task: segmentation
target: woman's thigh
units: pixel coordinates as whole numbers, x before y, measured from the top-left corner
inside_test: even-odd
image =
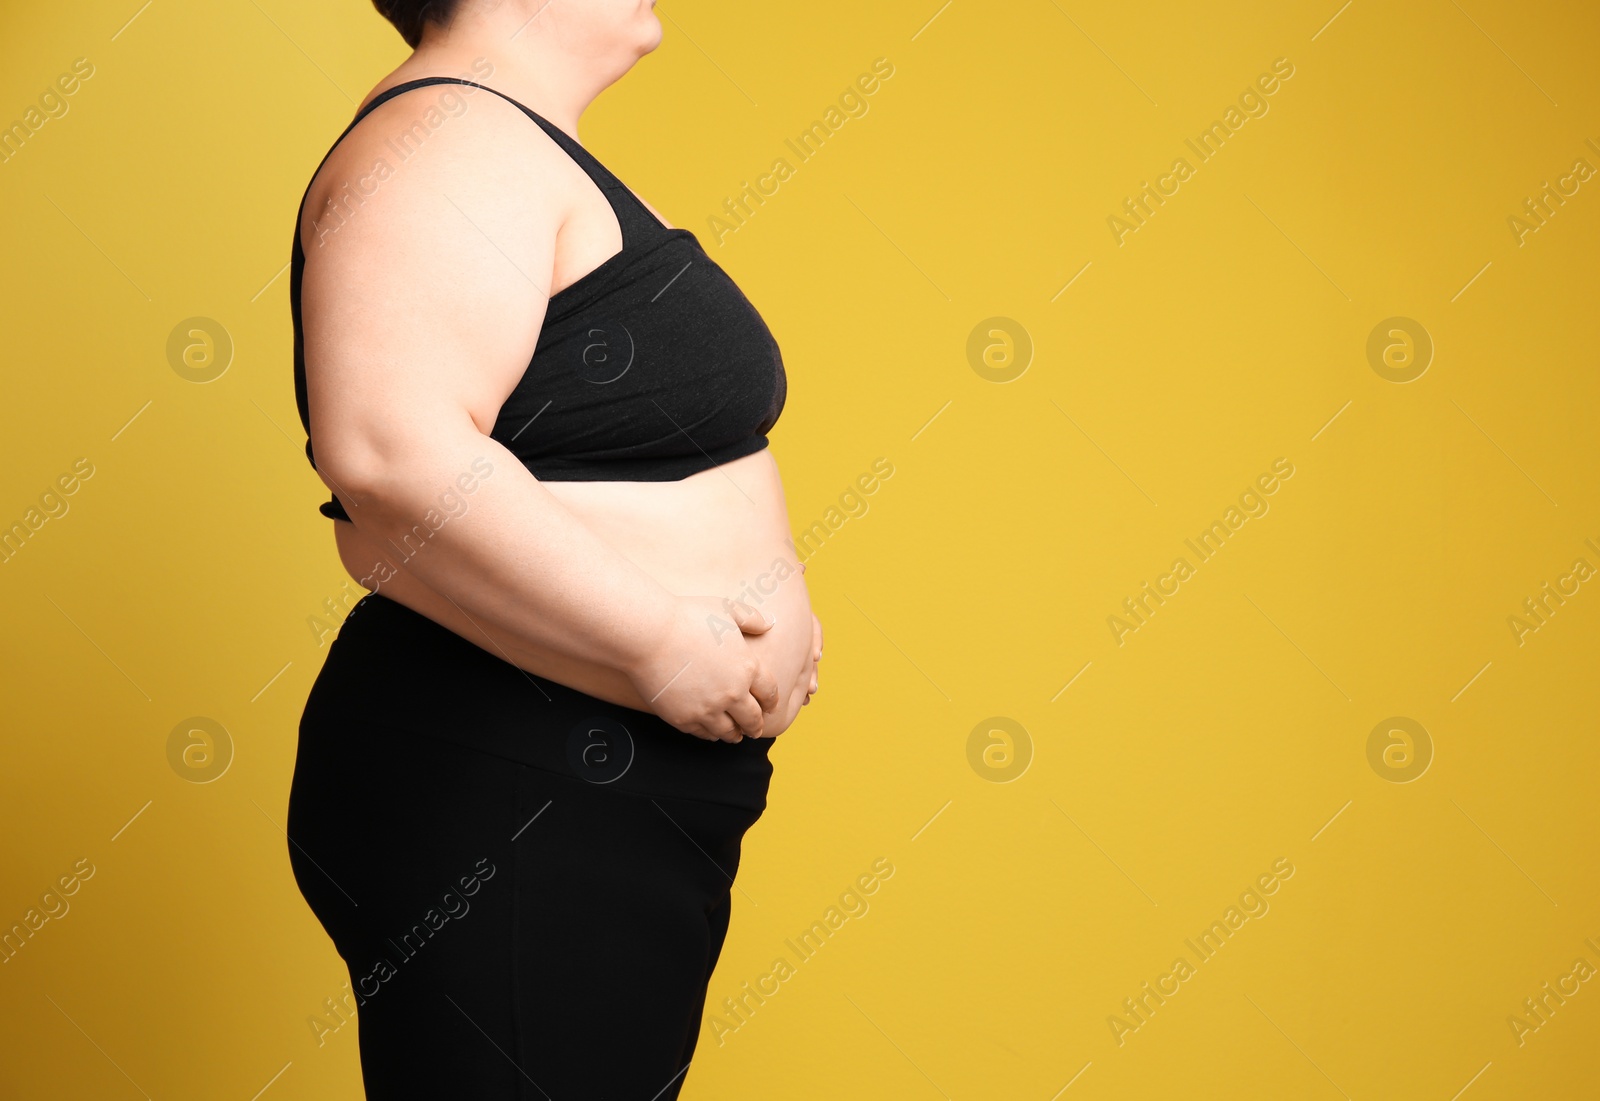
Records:
[[[707,982],[722,943],[741,839],[759,812],[698,800],[652,797],[609,788],[437,740],[398,731],[321,730],[303,727],[290,803],[290,855],[300,888],[348,965],[358,1002],[358,1033],[368,1096],[377,1099],[439,1095],[490,1098],[585,1097],[663,1101],[677,1096],[698,1032]]]

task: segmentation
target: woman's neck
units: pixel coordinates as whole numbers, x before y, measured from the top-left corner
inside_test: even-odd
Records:
[[[638,56],[618,57],[617,44],[586,41],[563,26],[550,1],[535,6],[507,3],[474,5],[468,0],[449,27],[429,26],[418,49],[392,74],[403,81],[425,76],[455,76],[489,86],[520,102],[577,140],[580,116],[590,103],[629,69]],[[531,17],[525,9],[537,7]]]

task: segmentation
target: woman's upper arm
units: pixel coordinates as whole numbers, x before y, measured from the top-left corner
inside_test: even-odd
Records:
[[[344,486],[371,484],[393,460],[410,455],[424,429],[457,428],[489,433],[503,401],[526,369],[543,321],[563,209],[549,152],[532,137],[548,138],[515,107],[491,95],[475,97],[469,111],[447,120],[403,161],[390,141],[428,101],[408,104],[404,94],[374,110],[338,147],[314,183],[301,232],[306,258],[302,290],[302,317],[312,444],[319,468]]]

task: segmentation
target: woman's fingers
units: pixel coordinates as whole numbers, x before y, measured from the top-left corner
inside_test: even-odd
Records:
[[[755,737],[760,737],[764,723],[764,709],[754,696],[746,695],[742,700],[730,706],[724,714],[737,733]]]
[[[774,712],[782,701],[781,691],[775,678],[764,665],[758,667],[750,688],[751,695],[758,703],[762,712]]]

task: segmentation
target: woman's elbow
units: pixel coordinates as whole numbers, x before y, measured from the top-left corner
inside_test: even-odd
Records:
[[[425,492],[442,470],[451,469],[452,456],[462,451],[464,442],[451,437],[462,430],[452,423],[415,430],[389,422],[360,425],[342,425],[313,440],[317,470],[335,495],[359,506],[392,503],[403,506],[413,501],[419,489]]]

